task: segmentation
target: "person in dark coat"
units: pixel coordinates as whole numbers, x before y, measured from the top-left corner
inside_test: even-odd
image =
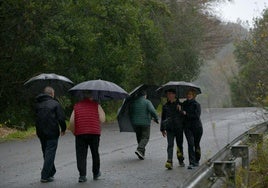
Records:
[[[54,176],[56,172],[56,169],[54,163],[58,142],[59,136],[61,133],[62,137],[65,133],[66,128],[65,117],[64,111],[58,101],[54,99],[54,89],[50,87],[45,87],[44,92],[36,97],[35,114],[36,112],[36,132],[41,144],[44,161],[43,166],[41,173],[41,182],[44,183],[53,181]]]
[[[146,99],[147,96],[146,91],[142,91],[138,94],[137,99],[136,99],[131,103],[130,108],[130,119],[136,134],[136,137],[138,145],[137,149],[135,153],[138,157],[140,160],[144,160],[145,152],[145,148],[149,141],[150,135],[150,131],[151,119],[153,118],[156,123],[158,123],[158,116],[156,111],[153,105],[150,100]]]
[[[189,164],[188,169],[192,169],[194,167],[199,165],[199,161],[201,157],[201,153],[200,142],[203,132],[203,130],[202,123],[200,118],[201,112],[201,107],[199,103],[195,100],[196,96],[197,95],[195,90],[194,89],[190,89],[187,93],[187,100],[183,102],[182,106],[184,118],[184,130],[188,145]]]
[[[177,150],[177,158],[179,162],[179,165],[183,167],[185,166],[184,162],[183,149],[183,122],[182,124],[183,117],[181,113],[181,104],[177,98],[176,97],[176,92],[174,89],[170,89],[166,91],[167,98],[167,102],[162,108],[161,122],[160,131],[161,131],[163,136],[168,138],[167,139],[167,144],[168,142],[167,151],[167,161],[165,165],[166,169],[172,169],[173,167],[173,157],[174,139],[176,140]]]

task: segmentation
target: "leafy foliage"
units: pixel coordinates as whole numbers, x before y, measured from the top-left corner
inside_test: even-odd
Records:
[[[232,85],[233,95],[233,103],[237,106],[259,106],[263,107],[268,105],[268,92],[268,77],[267,73],[268,67],[268,23],[268,10],[263,12],[263,17],[255,20],[255,27],[250,31],[251,35],[247,38],[239,42],[235,52],[237,59],[240,64],[240,70],[239,74],[234,81]]]
[[[66,76],[76,83],[92,79],[102,79],[114,82],[129,91],[141,83],[162,84],[170,80],[180,80],[191,81],[198,75],[204,49],[203,43],[207,27],[208,20],[201,10],[205,1],[186,1],[178,2],[174,0],[165,1],[161,0],[66,0],[59,1],[49,0],[36,1],[32,0],[24,1],[11,0],[0,2],[0,19],[1,23],[0,36],[1,47],[0,54],[0,122],[9,122],[9,124],[19,124],[24,121],[28,124],[32,118],[31,106],[34,100],[33,96],[23,87],[23,83],[37,74],[52,72]],[[72,107],[67,97],[61,100],[67,110]]]

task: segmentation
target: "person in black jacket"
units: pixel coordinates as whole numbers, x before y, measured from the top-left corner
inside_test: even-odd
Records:
[[[187,93],[187,100],[183,102],[182,106],[184,117],[184,130],[188,145],[189,164],[188,169],[192,169],[194,167],[199,165],[199,161],[201,157],[201,153],[200,142],[203,132],[203,130],[202,123],[200,119],[201,111],[201,107],[199,103],[195,100],[196,96],[196,92],[194,89],[190,89]]]
[[[179,162],[179,165],[183,167],[185,166],[184,162],[183,149],[183,126],[182,119],[183,121],[183,116],[181,113],[181,104],[178,99],[177,101],[176,95],[176,91],[174,89],[170,89],[166,91],[167,99],[167,103],[163,106],[162,110],[161,121],[160,131],[161,131],[163,136],[168,138],[167,139],[167,144],[168,142],[167,151],[167,161],[165,165],[166,169],[172,169],[173,167],[173,162],[172,164],[173,157],[174,139],[176,140],[177,148],[177,158]]]
[[[45,87],[44,92],[36,97],[35,114],[36,112],[36,133],[40,141],[44,160],[43,167],[41,173],[41,182],[44,183],[53,181],[54,176],[56,172],[56,169],[54,163],[57,148],[58,144],[58,140],[60,133],[59,124],[61,128],[61,135],[63,136],[65,133],[66,127],[64,111],[58,101],[54,99],[54,89],[50,87]]]

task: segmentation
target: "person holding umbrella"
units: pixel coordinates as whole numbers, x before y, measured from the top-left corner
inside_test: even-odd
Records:
[[[76,152],[77,166],[79,173],[79,177],[78,182],[82,183],[87,181],[86,174],[87,176],[87,162],[88,146],[90,147],[92,158],[93,166],[92,164],[93,179],[96,180],[101,176],[100,167],[99,145],[101,132],[101,128],[100,123],[103,123],[105,120],[105,114],[101,106],[97,102],[93,100],[92,91],[83,91],[83,95],[84,99],[75,104],[70,119],[70,128],[75,136],[75,142]]]
[[[171,88],[172,89],[168,89],[165,91],[167,98],[167,103],[163,105],[162,110],[161,121],[160,132],[161,130],[163,136],[168,138],[167,139],[167,144],[168,142],[167,151],[167,161],[165,165],[166,169],[172,169],[173,167],[173,157],[174,139],[176,139],[177,149],[177,158],[179,162],[179,165],[183,167],[185,166],[184,162],[183,149],[183,121],[182,123],[183,117],[181,111],[181,103],[177,100],[176,95],[176,90]]]
[[[130,104],[130,112],[129,110],[130,116],[130,120],[136,134],[136,137],[138,145],[137,149],[135,153],[138,157],[140,160],[144,160],[145,152],[145,148],[149,141],[150,133],[150,126],[152,117],[157,124],[158,122],[158,116],[156,111],[151,101],[147,99],[146,100],[147,95],[146,91],[142,90],[137,94],[137,98]]]
[[[189,164],[188,169],[192,169],[194,167],[199,165],[199,161],[201,157],[201,153],[200,142],[203,132],[203,129],[201,119],[200,121],[201,109],[200,105],[195,99],[197,94],[196,90],[193,88],[188,90],[187,95],[187,100],[183,102],[182,107],[183,107],[184,123],[184,130],[188,145]]]
[[[53,178],[56,172],[56,169],[54,163],[57,148],[58,144],[58,140],[60,133],[59,124],[61,128],[61,135],[64,136],[66,128],[65,117],[64,112],[58,101],[54,99],[54,89],[48,86],[44,88],[44,92],[36,97],[35,114],[36,112],[36,132],[41,144],[43,155],[44,160],[43,167],[41,173],[41,182],[44,183],[53,181]]]

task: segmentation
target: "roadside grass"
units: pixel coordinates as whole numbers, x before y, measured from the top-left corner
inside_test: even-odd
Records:
[[[34,126],[29,127],[28,129],[24,131],[13,128],[6,127],[5,125],[0,124],[0,143],[7,141],[16,140],[21,140],[33,137],[36,135],[36,130]],[[108,123],[115,122],[117,114],[115,113],[108,113],[110,114],[106,114],[106,123]],[[67,127],[67,131],[69,128],[69,123],[70,122],[66,121]]]
[[[250,162],[250,164],[248,174],[248,181],[246,186],[244,180],[245,174],[247,174],[246,170],[241,167],[238,168],[236,172],[236,180],[235,178],[236,184],[236,188],[267,188],[268,186],[268,138],[267,136],[264,140],[262,145],[257,145],[259,146],[254,147],[253,151],[256,155]],[[227,182],[223,184],[222,188],[227,188],[228,186],[228,182]]]
[[[0,129],[1,134],[0,139],[0,143],[2,142],[14,140],[20,140],[30,138],[34,136],[35,136],[36,132],[35,134],[35,127],[31,127],[29,128],[25,131],[18,130],[16,129],[12,129],[7,127],[1,126]]]

